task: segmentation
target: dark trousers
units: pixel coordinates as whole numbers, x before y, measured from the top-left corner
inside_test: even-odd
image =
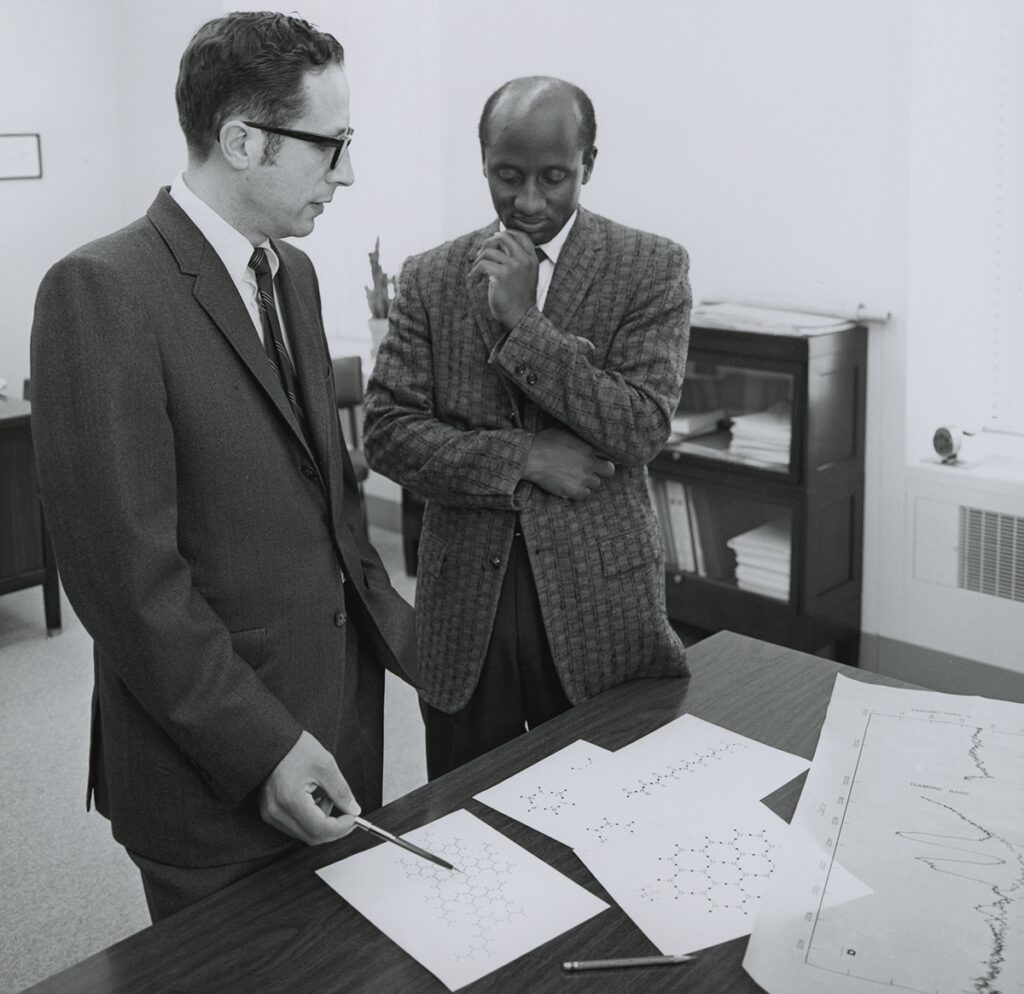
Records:
[[[295,842],[293,846],[267,856],[243,862],[211,867],[183,867],[160,863],[127,850],[128,854],[140,871],[150,917],[154,923],[175,913],[211,894],[286,856],[302,844]]]
[[[543,623],[536,589],[523,538],[518,533],[513,541],[493,627],[478,685],[465,708],[453,714],[444,713],[421,700],[420,706],[424,721],[428,778],[432,780],[510,740],[570,708],[555,668]]]

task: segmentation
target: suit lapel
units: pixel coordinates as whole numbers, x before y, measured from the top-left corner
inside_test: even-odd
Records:
[[[194,276],[193,296],[223,335],[303,446],[309,451],[304,435],[277,377],[267,358],[248,312],[218,255],[165,189],[161,190],[147,214],[172,252],[182,272]]]
[[[545,302],[544,314],[556,327],[566,329],[571,325],[573,316],[579,312],[584,298],[594,281],[602,262],[603,244],[598,236],[592,215],[580,207],[578,216],[558,258]]]
[[[303,292],[291,267],[286,265],[280,246],[274,245],[280,261],[278,273],[278,286],[303,406],[305,410],[309,440],[315,450],[316,462],[329,493],[340,492],[340,488],[331,487],[330,440],[332,436],[328,419],[338,417],[337,408],[328,389],[330,382],[327,373],[327,359],[320,330],[320,322],[313,306],[314,296],[311,286]]]

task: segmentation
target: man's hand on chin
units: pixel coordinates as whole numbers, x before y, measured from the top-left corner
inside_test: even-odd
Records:
[[[523,232],[509,229],[495,233],[485,240],[470,270],[470,276],[475,279],[488,281],[488,301],[492,315],[506,330],[514,327],[530,307],[535,304],[538,272],[536,251],[530,237]]]

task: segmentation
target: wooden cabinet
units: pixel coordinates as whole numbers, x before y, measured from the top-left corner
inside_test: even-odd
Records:
[[[59,581],[52,550],[43,520],[35,473],[30,422],[30,403],[22,400],[0,397],[0,594],[36,585],[42,585],[46,626],[49,632],[61,627]]]
[[[674,432],[667,447],[649,466],[651,493],[660,520],[667,567],[667,608],[676,624],[705,631],[728,629],[806,651],[831,650],[840,661],[857,664],[861,607],[866,329],[861,325],[814,333],[779,334],[692,327],[687,372]]]

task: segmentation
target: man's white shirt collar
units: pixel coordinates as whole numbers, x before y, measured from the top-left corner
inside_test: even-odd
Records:
[[[249,240],[190,189],[181,172],[170,187],[170,195],[194,223],[220,258],[237,289],[253,320],[258,333],[262,336],[262,328],[256,301],[257,287],[255,275],[249,266],[254,247]],[[271,269],[272,276],[276,276],[280,263],[269,241],[265,240],[261,247],[266,253]]]

